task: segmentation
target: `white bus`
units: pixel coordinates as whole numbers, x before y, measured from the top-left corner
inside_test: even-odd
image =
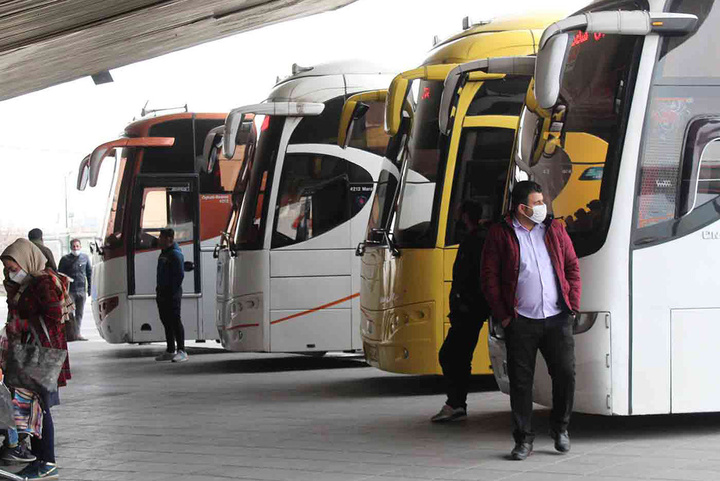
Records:
[[[575,411],[609,415],[631,415],[720,411],[720,391],[714,359],[720,334],[720,295],[718,242],[720,235],[720,68],[715,55],[720,48],[720,1],[619,0],[596,2],[580,12],[547,28],[541,40],[535,72],[535,87],[520,120],[508,191],[516,181],[531,178],[542,185],[550,211],[565,223],[579,257],[583,285],[581,313],[574,329],[577,382]],[[493,369],[503,391],[508,391],[502,332],[494,329],[489,339]],[[534,399],[544,405],[551,405],[551,388],[542,360],[539,356]]]
[[[96,187],[102,163],[109,157],[115,156],[113,182],[109,196],[103,231],[91,248],[93,252],[92,307],[98,332],[108,343],[139,343],[164,341],[165,336],[155,302],[156,269],[159,250],[157,239],[160,229],[172,227],[185,259],[185,277],[183,282],[182,319],[187,339],[204,340],[219,339],[215,327],[215,305],[216,263],[212,256],[231,209],[234,184],[244,165],[244,148],[238,149],[232,159],[218,159],[213,149],[209,162],[203,161],[206,137],[215,140],[209,132],[223,124],[226,114],[181,113],[141,119],[126,126],[123,137],[100,145],[80,163],[77,189],[84,190],[87,184]],[[242,139],[249,134],[251,125],[246,122],[238,135]]]
[[[223,148],[225,156],[234,154],[237,125],[249,114],[253,114],[258,137],[249,142],[249,176],[239,179],[237,189],[245,193],[242,202],[234,205],[219,255],[217,296],[217,328],[224,348],[236,351],[293,352],[318,353],[361,349],[359,301],[360,264],[354,249],[365,234],[378,176],[383,167],[399,172],[383,158],[389,139],[383,129],[384,111],[382,102],[374,102],[353,126],[347,149],[336,145],[343,103],[351,94],[386,87],[393,76],[389,70],[359,60],[294,69],[292,76],[278,83],[263,103],[234,109],[227,118]]]

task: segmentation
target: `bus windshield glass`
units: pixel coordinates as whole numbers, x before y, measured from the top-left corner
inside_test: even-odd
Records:
[[[237,226],[233,240],[236,248],[243,250],[253,250],[262,249],[265,229],[267,222],[267,213],[274,169],[277,158],[285,117],[256,116],[254,120],[259,134],[256,148],[247,150],[248,154],[247,158],[249,177],[244,181],[245,175],[241,176],[236,187],[233,211],[230,218],[237,217],[235,222]],[[239,215],[235,212],[239,205]]]
[[[415,89],[409,89],[403,109],[403,117],[397,134],[387,140],[385,147],[385,157],[396,168],[391,171],[387,167],[382,169],[378,178],[377,187],[372,206],[367,231],[367,240],[372,243],[385,243],[383,231],[388,231],[393,222],[397,200],[399,180],[395,172],[401,172],[412,118],[416,105],[416,94]]]
[[[105,223],[106,229],[104,241],[104,246],[111,249],[121,247],[124,241],[123,232],[123,224],[125,207],[127,202],[127,193],[131,184],[131,173],[135,161],[136,149],[132,148],[124,148],[118,152],[119,154],[116,161],[114,187],[110,194],[111,197]]]
[[[531,178],[541,185],[549,213],[564,222],[580,257],[597,251],[604,243],[609,226],[624,133],[642,37],[573,32],[570,37],[571,45],[560,91],[560,99],[551,112],[523,109],[518,136],[519,140],[514,159],[517,167],[515,181]]]
[[[432,247],[435,242],[434,236],[437,226],[437,193],[441,189],[443,160],[445,153],[445,137],[440,135],[438,121],[439,109],[444,82],[420,80],[417,92],[417,104],[412,121],[403,160],[403,176],[394,230],[399,247]]]

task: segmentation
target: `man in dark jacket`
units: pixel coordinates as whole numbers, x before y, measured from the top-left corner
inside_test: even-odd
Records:
[[[468,392],[473,354],[477,344],[480,331],[489,313],[489,308],[480,287],[480,276],[481,256],[487,232],[485,225],[486,220],[482,222],[483,204],[468,199],[460,207],[460,217],[467,231],[460,244],[453,267],[453,279],[449,300],[450,310],[449,317],[451,326],[439,353],[439,359],[447,387],[447,402],[431,420],[435,422],[446,422],[462,419],[467,416],[467,406],[466,401]]]
[[[43,233],[41,229],[37,228],[32,228],[28,233],[28,239],[36,245],[40,249],[47,260],[46,267],[51,269],[57,272],[57,266],[52,251],[48,247],[44,245],[43,237]]]
[[[547,210],[540,185],[531,181],[516,183],[512,193],[512,211],[505,220],[491,227],[484,247],[481,278],[483,291],[492,311],[494,322],[501,322],[505,332],[515,446],[511,453],[511,459],[523,460],[532,452],[534,437],[531,424],[533,397],[533,382],[537,351],[541,352],[547,364],[552,381],[553,405],[550,417],[550,433],[555,442],[556,450],[564,453],[570,451],[570,442],[567,430],[573,406],[575,383],[575,368],[573,323],[580,304],[581,284],[578,260],[571,241],[564,227],[560,222],[547,217]]]
[[[74,321],[67,331],[68,337],[67,341],[87,341],[87,339],[81,335],[81,327],[85,303],[87,298],[91,293],[91,283],[92,269],[90,261],[87,255],[81,252],[81,243],[79,239],[73,239],[71,242],[71,252],[61,258],[58,271],[70,277],[73,281],[70,285],[69,292],[75,306]]]
[[[162,229],[159,236],[158,244],[162,250],[158,259],[156,297],[160,318],[165,330],[167,346],[167,351],[156,357],[156,361],[162,361],[183,362],[188,360],[184,344],[184,329],[181,319],[182,284],[184,277],[184,257],[180,248],[174,240],[174,229]]]

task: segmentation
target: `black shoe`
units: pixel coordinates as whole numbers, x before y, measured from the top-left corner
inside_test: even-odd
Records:
[[[16,463],[27,463],[35,461],[36,457],[32,454],[24,443],[20,442],[14,447],[3,446],[2,450],[0,452],[0,459],[7,462]]]
[[[533,444],[526,442],[518,442],[512,451],[510,456],[512,460],[524,460],[532,453],[533,449]]]
[[[555,440],[554,446],[557,451],[563,453],[569,452],[571,447],[569,435],[567,430],[560,432],[550,430],[550,436]]]

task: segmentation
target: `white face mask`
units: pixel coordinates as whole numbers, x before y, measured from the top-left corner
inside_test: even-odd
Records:
[[[27,272],[22,269],[18,270],[20,271],[13,272],[9,272],[8,275],[9,279],[14,282],[18,284],[21,284],[23,280],[27,277]]]
[[[72,249],[71,252],[74,256],[79,256],[80,252],[80,249]]]
[[[524,215],[533,222],[537,224],[542,223],[546,219],[547,215],[547,206],[546,204],[536,205],[531,207],[534,213],[530,216],[527,216],[523,211],[523,215]],[[525,207],[530,207],[529,205]]]

